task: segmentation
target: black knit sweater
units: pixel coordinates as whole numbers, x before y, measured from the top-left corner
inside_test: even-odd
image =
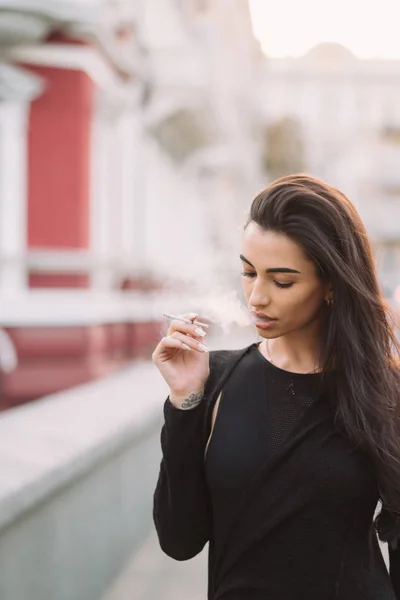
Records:
[[[284,378],[291,374],[274,367],[259,354],[256,343],[242,350],[210,352],[211,369],[202,403],[191,411],[176,410],[167,399],[164,408],[165,421],[161,436],[163,458],[154,498],[154,519],[161,547],[168,555],[178,560],[185,560],[197,555],[209,541],[209,600],[293,600],[297,599],[318,600],[400,600],[400,550],[390,549],[390,579],[383,561],[372,520],[379,497],[373,464],[334,426],[332,410],[323,395],[313,398],[312,388],[304,393],[304,385],[311,383],[310,376],[295,376],[295,395],[302,385],[302,402],[287,411],[290,425],[266,429],[267,446],[257,445],[244,431],[240,418],[250,427],[249,410],[262,422],[260,398],[282,396]],[[235,418],[243,452],[249,456],[253,453],[253,464],[232,460],[231,467],[225,462],[231,448],[228,421]],[[210,431],[212,409],[221,389],[223,394],[211,443],[205,460],[205,448]],[[383,520],[386,536],[396,539],[395,520],[385,512]],[[218,468],[224,481],[218,483]],[[232,494],[226,493],[231,484]]]

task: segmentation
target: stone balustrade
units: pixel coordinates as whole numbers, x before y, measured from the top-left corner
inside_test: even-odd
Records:
[[[151,527],[152,496],[158,472],[160,456],[159,436],[166,388],[154,365],[144,361],[128,367],[105,380],[89,384],[4,412],[0,414],[0,599],[8,600],[98,600],[107,590],[127,559],[141,544]]]

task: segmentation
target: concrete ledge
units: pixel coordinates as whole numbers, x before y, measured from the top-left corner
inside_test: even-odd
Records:
[[[160,461],[159,437],[162,415],[162,405],[168,389],[152,363],[142,362],[123,370],[107,379],[86,385],[0,414],[0,599],[8,600],[98,600],[118,573],[131,552],[140,545],[151,527],[151,501]]]

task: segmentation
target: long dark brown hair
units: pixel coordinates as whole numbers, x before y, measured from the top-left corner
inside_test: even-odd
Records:
[[[381,500],[398,522],[400,513],[400,408],[399,345],[394,334],[391,318],[380,289],[371,247],[365,228],[354,206],[345,195],[333,186],[307,175],[301,174],[282,177],[271,184],[256,197],[251,206],[248,222],[255,222],[262,230],[272,230],[286,235],[300,246],[308,257],[315,265],[322,280],[329,283],[333,291],[333,303],[325,312],[321,361],[324,373],[324,382],[330,398],[334,399],[337,420],[354,443],[368,452],[376,465]],[[387,535],[377,527],[382,539]]]

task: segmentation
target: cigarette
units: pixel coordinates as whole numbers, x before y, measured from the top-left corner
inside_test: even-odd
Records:
[[[195,325],[208,328],[209,326],[208,324],[196,321],[192,321],[188,319],[178,316],[170,314],[164,313],[163,312],[163,316],[167,317],[167,318],[181,321],[190,324],[195,324]]]

